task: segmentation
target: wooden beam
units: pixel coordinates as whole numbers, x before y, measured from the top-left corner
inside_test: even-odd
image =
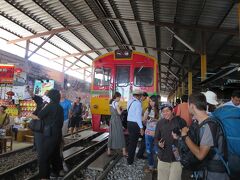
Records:
[[[70,29],[78,27],[83,26],[91,25],[98,22],[106,20],[104,17],[103,19],[99,19],[91,21],[80,23],[82,24],[77,24],[64,27],[55,29],[48,31],[43,32],[35,34],[35,35],[28,36],[16,39],[8,41],[7,43],[10,44],[15,44],[15,43],[23,41],[32,39],[36,38],[41,37],[52,34],[56,34],[62,32],[68,31]]]
[[[55,35],[53,34],[51,34],[48,38],[44,40],[44,42],[39,45],[28,57],[28,59],[35,53],[47,42]]]
[[[65,56],[62,56],[50,59],[48,60],[56,60],[63,59],[71,57],[73,57],[81,55],[83,56],[84,55],[95,52],[96,51],[97,51],[109,48],[117,47],[119,45],[112,45],[114,46],[109,46],[101,48],[91,50],[77,53],[70,54]]]
[[[63,71],[66,72],[67,71],[77,63],[84,55],[82,55],[74,62],[65,70]]]

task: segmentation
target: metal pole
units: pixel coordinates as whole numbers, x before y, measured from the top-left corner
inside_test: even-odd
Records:
[[[189,49],[193,52],[195,52],[195,49],[192,47],[181,38],[173,31],[169,28],[165,26],[165,27],[169,32],[173,34],[174,38],[175,38],[179,41]]]
[[[65,63],[65,59],[63,59],[62,73],[62,79],[61,86],[63,90],[64,88],[64,75]]]
[[[207,63],[206,48],[206,43],[205,34],[206,33],[202,32],[202,38],[201,36],[202,40],[202,44],[201,59],[201,81],[204,81],[206,79],[207,67]]]

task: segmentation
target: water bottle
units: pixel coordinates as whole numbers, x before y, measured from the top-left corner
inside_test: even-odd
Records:
[[[176,161],[180,161],[181,158],[180,157],[178,149],[175,145],[172,145],[172,149],[174,156],[176,160]]]

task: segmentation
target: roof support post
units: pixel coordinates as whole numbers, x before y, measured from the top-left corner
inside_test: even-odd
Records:
[[[177,98],[176,99],[181,97],[181,86],[179,82],[177,89]]]
[[[237,5],[238,7],[238,12],[237,10],[238,14],[238,19],[239,33],[239,37],[240,35],[240,3],[239,1]]]
[[[192,73],[190,70],[188,73],[188,95],[190,96],[192,93]]]
[[[207,62],[206,47],[206,41],[205,34],[206,33],[202,32],[202,38],[201,36],[202,41],[202,45],[201,56],[201,81],[204,81],[206,79],[207,67]]]
[[[186,94],[185,93],[185,83],[186,82],[182,81],[182,95]]]
[[[29,64],[28,59],[29,45],[30,41],[28,39],[26,42],[25,56],[24,60],[25,59],[24,67],[25,65],[25,72],[28,73],[29,71]]]
[[[181,87],[182,85],[181,94],[184,95],[185,93],[185,86],[184,77],[184,73],[185,73],[183,69],[182,70],[182,80]]]
[[[192,67],[191,56],[189,56],[188,61],[189,61],[189,65],[188,78],[188,95],[190,96],[192,93]]]
[[[85,82],[86,80],[86,69],[84,67],[83,72],[83,76]]]
[[[64,76],[65,72],[64,74],[65,64],[66,60],[64,58],[63,60],[62,73],[61,72],[62,76],[62,80],[61,85],[62,89],[64,89]]]

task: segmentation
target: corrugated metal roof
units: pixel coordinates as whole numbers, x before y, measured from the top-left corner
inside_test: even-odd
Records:
[[[178,81],[174,75],[180,76],[183,66],[188,68],[189,60],[193,63],[195,82],[199,81],[198,75],[199,67],[199,57],[198,53],[201,52],[202,36],[202,31],[206,32],[205,33],[207,52],[209,59],[214,66],[209,66],[208,71],[213,71],[217,63],[224,64],[232,61],[230,59],[239,58],[238,51],[240,44],[238,33],[230,34],[238,29],[237,3],[233,1],[205,0],[154,0],[150,1],[142,0],[104,0],[100,1],[84,0],[70,0],[66,1],[62,0],[19,0],[15,1],[11,0],[0,0],[0,43],[60,28],[64,28],[70,25],[78,25],[78,26],[58,32],[45,43],[36,54],[36,57],[51,59],[61,57],[54,60],[58,65],[63,63],[63,56],[67,56],[65,65],[76,71],[82,72],[81,67],[91,66],[91,61],[98,56],[119,48],[127,48],[136,50],[147,53],[157,58],[159,53],[161,53],[159,62],[166,66],[161,68],[162,73],[162,90],[166,90],[170,87],[175,88]],[[48,38],[50,34],[30,40],[30,51],[32,52]],[[172,31],[186,43],[193,47],[197,51],[193,53],[168,30],[164,26],[164,25],[169,27]],[[26,45],[26,41],[16,43],[19,53],[24,57],[24,49]],[[81,58],[79,53],[94,50]],[[119,18],[114,20],[103,20],[103,18]],[[79,24],[93,22],[87,25],[81,25]],[[220,58],[222,63],[215,60]],[[173,59],[165,54],[167,52]],[[7,45],[11,48],[15,45]]]

